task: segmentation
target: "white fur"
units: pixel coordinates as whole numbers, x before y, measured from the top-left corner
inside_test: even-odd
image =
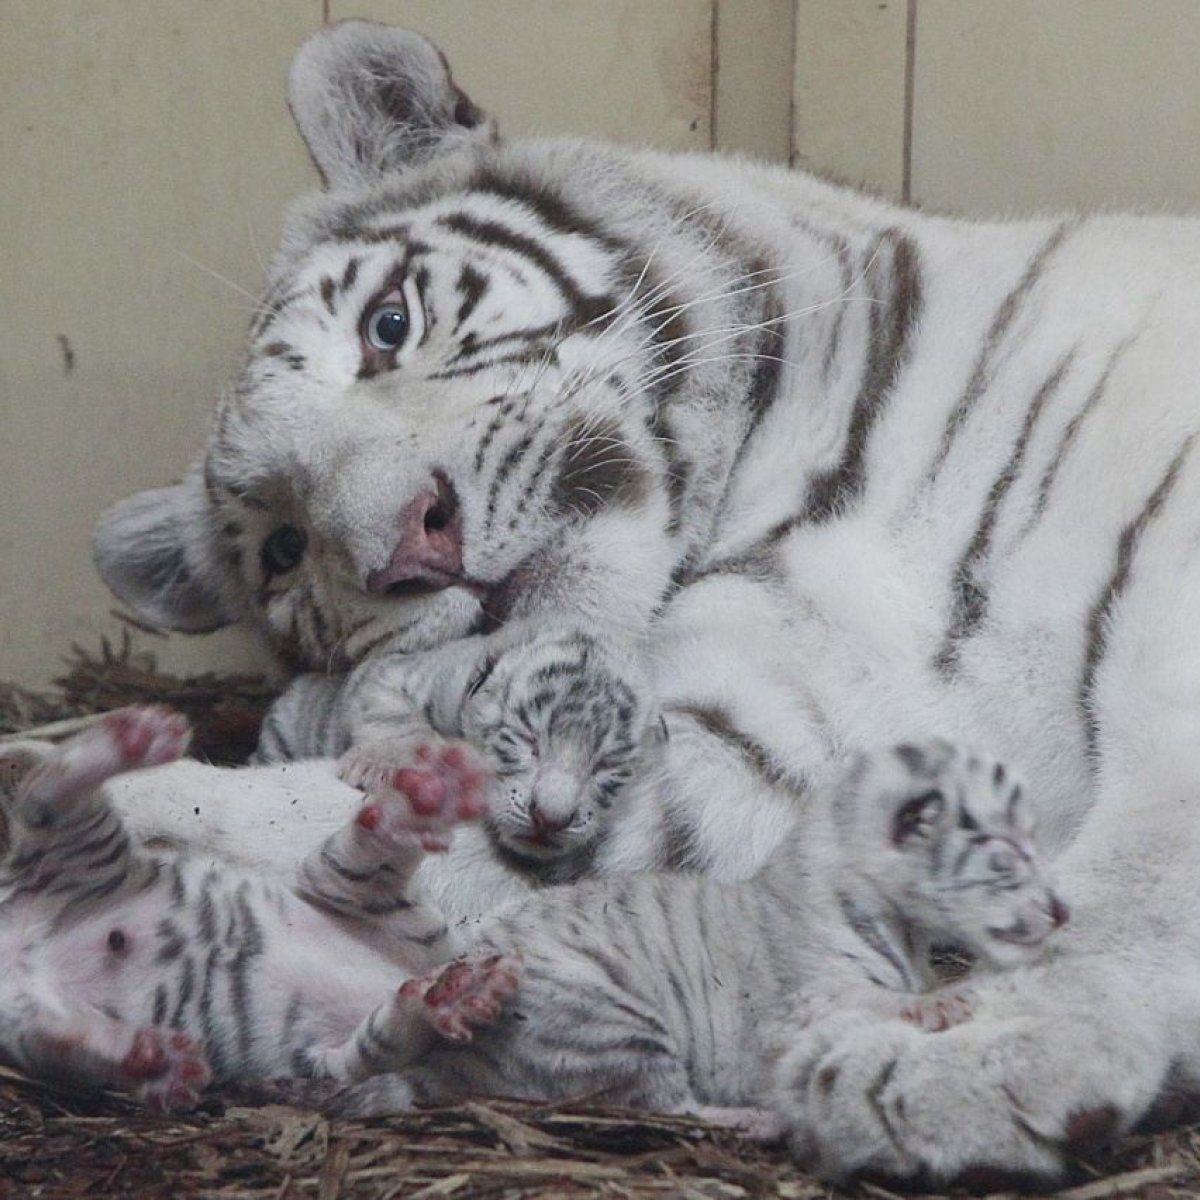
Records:
[[[450,128],[435,154],[426,124],[420,151],[341,179],[344,154],[308,131],[318,162],[349,187],[292,209],[267,303],[308,288],[253,345],[235,394],[224,403],[207,461],[214,481],[260,487],[264,511],[220,503],[245,523],[243,577],[233,578],[215,555],[188,549],[224,620],[238,613],[278,639],[297,621],[310,669],[346,669],[375,652],[460,653],[481,612],[478,594],[459,586],[403,603],[365,593],[362,577],[391,553],[396,515],[438,468],[464,479],[492,396],[521,393],[561,439],[572,407],[610,424],[645,485],[639,503],[609,503],[585,521],[558,517],[540,492],[511,538],[466,538],[465,573],[495,581],[532,557],[542,568],[508,615],[532,630],[548,615],[606,631],[650,658],[650,686],[671,730],[660,799],[692,822],[692,862],[725,879],[750,875],[802,812],[803,780],[854,749],[932,733],[991,748],[1030,777],[1075,919],[1056,956],[1007,977],[979,981],[976,1019],[940,1036],[848,1014],[797,1031],[780,1076],[778,1103],[797,1151],[832,1174],[862,1170],[945,1182],[978,1168],[1052,1178],[1082,1132],[1129,1130],[1166,1088],[1200,1082],[1200,917],[1193,880],[1200,855],[1200,584],[1196,381],[1200,376],[1200,222],[1116,216],[1000,223],[953,221],[902,209],[798,173],[716,159],[609,150],[572,142],[490,144]],[[439,212],[482,203],[470,187],[479,169],[563,196],[575,213],[636,249],[652,287],[665,288],[690,324],[664,431],[647,434],[644,387],[663,365],[632,316],[602,334],[577,328],[541,370],[502,364],[447,384],[428,377],[454,351],[448,339],[413,352],[390,375],[357,380],[357,320],[402,242],[339,241],[333,232],[358,204],[363,228],[398,219],[437,248],[427,300],[444,318],[463,261],[492,262],[489,323],[552,311],[556,289],[537,266],[458,241],[437,224]],[[844,461],[863,375],[901,310],[905,256],[918,288],[905,351],[862,444],[862,487],[772,541],[764,537],[800,514],[818,475]],[[744,399],[759,346],[746,328],[769,318],[721,243],[730,234],[759,259],[791,320],[769,351],[783,362],[776,402],[753,429]],[[103,570],[120,594],[160,624],[197,622],[194,587],[178,588],[178,606],[143,595],[123,509],[98,534]],[[273,580],[258,604],[257,546],[280,520],[301,523],[313,547],[292,580]],[[299,121],[354,129],[358,108],[326,90],[337,70],[292,79]],[[541,231],[582,289],[602,292],[612,282],[589,234]],[[600,870],[657,862],[656,831],[633,802],[621,846]],[[359,280],[333,319],[312,289],[358,255]],[[693,464],[677,529],[667,527],[670,444]],[[354,60],[357,33],[319,33],[304,62]],[[185,542],[214,536],[195,513],[195,481],[176,496]],[[465,529],[486,524],[487,473],[461,496]],[[965,637],[948,638],[968,582],[986,605]],[[704,719],[716,706],[759,751],[753,763]],[[450,906],[460,913],[490,902],[495,890],[470,873]],[[284,373],[262,348],[276,336],[295,344],[309,367]],[[483,209],[527,233],[534,210],[497,195]],[[521,437],[516,417],[496,435],[500,454]],[[407,50],[392,65],[410,88],[429,72],[406,71]],[[982,528],[985,546],[963,580],[959,573]],[[320,639],[304,622],[319,607],[330,631]],[[671,570],[683,563],[683,587],[669,593]]]

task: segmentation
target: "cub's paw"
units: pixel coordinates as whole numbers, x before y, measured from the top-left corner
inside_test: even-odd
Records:
[[[358,830],[398,849],[418,845],[425,851],[439,852],[448,849],[455,825],[481,818],[486,810],[486,789],[488,775],[475,751],[467,743],[432,740],[418,744],[406,765],[381,769],[372,768],[367,800],[356,816]]]
[[[140,706],[115,711],[106,715],[98,727],[98,733],[111,739],[112,749],[124,769],[153,766],[177,760],[185,753],[191,737],[190,725],[185,717],[164,707],[154,706]]]
[[[95,724],[61,743],[29,769],[15,789],[15,801],[23,808],[26,821],[36,826],[48,827],[55,822],[55,810],[71,806],[112,777],[123,772],[174,761],[184,753],[190,739],[190,727],[185,717],[163,707],[143,706],[118,710],[105,715]]]
[[[504,1003],[516,993],[523,971],[523,958],[518,954],[501,954],[480,958],[461,958],[428,975],[406,981],[399,990],[400,998],[423,1001],[426,1019],[440,1035],[449,1040],[462,1042],[471,1041],[475,1027],[492,1024],[498,1019]]]
[[[134,1034],[132,1045],[118,1067],[119,1081],[131,1090],[137,1099],[151,1111],[164,1112],[193,1106],[212,1079],[212,1074],[202,1051],[188,1035],[183,1032],[144,1027]]]
[[[900,1019],[930,1033],[942,1032],[970,1019],[974,1012],[976,995],[968,989],[958,989],[954,991],[912,996],[903,1002],[898,1013]]]

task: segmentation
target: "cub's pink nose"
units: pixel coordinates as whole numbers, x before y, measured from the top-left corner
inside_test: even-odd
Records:
[[[388,564],[383,568],[371,570],[366,577],[366,590],[373,595],[395,595],[414,594],[445,588],[456,582],[462,572],[462,532],[458,501],[450,482],[438,474],[435,491],[421,492],[404,507],[398,518],[399,536]]]
[[[536,800],[531,800],[528,807],[529,816],[537,837],[544,837],[557,833],[569,826],[575,818],[575,813],[571,812],[564,816],[560,814],[554,815],[547,814],[538,804]]]

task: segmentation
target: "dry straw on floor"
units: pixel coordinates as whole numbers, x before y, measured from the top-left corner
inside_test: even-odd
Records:
[[[800,1172],[779,1149],[759,1146],[696,1121],[582,1105],[546,1106],[491,1100],[375,1121],[336,1120],[278,1104],[252,1106],[215,1093],[194,1113],[173,1117],[151,1116],[117,1095],[82,1096],[0,1067],[0,1200],[76,1200],[81,1197],[129,1197],[138,1200],[347,1200],[518,1198],[533,1200],[692,1198],[696,1200],[813,1200],[844,1195],[887,1200],[893,1193],[866,1183],[843,1193],[822,1186]],[[127,635],[117,650],[105,643],[97,657],[77,647],[54,692],[36,693],[0,682],[0,734],[36,728],[64,735],[97,712],[133,703],[165,703],[184,711],[194,723],[198,755],[220,763],[244,761],[273,690],[263,678],[243,676],[178,679],[158,672],[151,655],[135,652]],[[1076,1163],[1072,1186],[1054,1194],[1064,1200],[1169,1200],[1200,1195],[1200,1126],[1128,1140],[1100,1159]]]

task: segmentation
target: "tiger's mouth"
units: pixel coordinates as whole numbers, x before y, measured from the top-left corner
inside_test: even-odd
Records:
[[[433,595],[454,587],[462,588],[476,597],[485,608],[494,592],[503,587],[507,577],[495,582],[476,579],[461,573],[452,573],[428,568],[410,576],[394,580],[379,590],[378,595],[385,598],[404,599]]]
[[[383,588],[381,594],[386,598],[403,599],[431,595],[463,582],[458,577],[439,572],[425,572],[420,575],[393,581]]]

